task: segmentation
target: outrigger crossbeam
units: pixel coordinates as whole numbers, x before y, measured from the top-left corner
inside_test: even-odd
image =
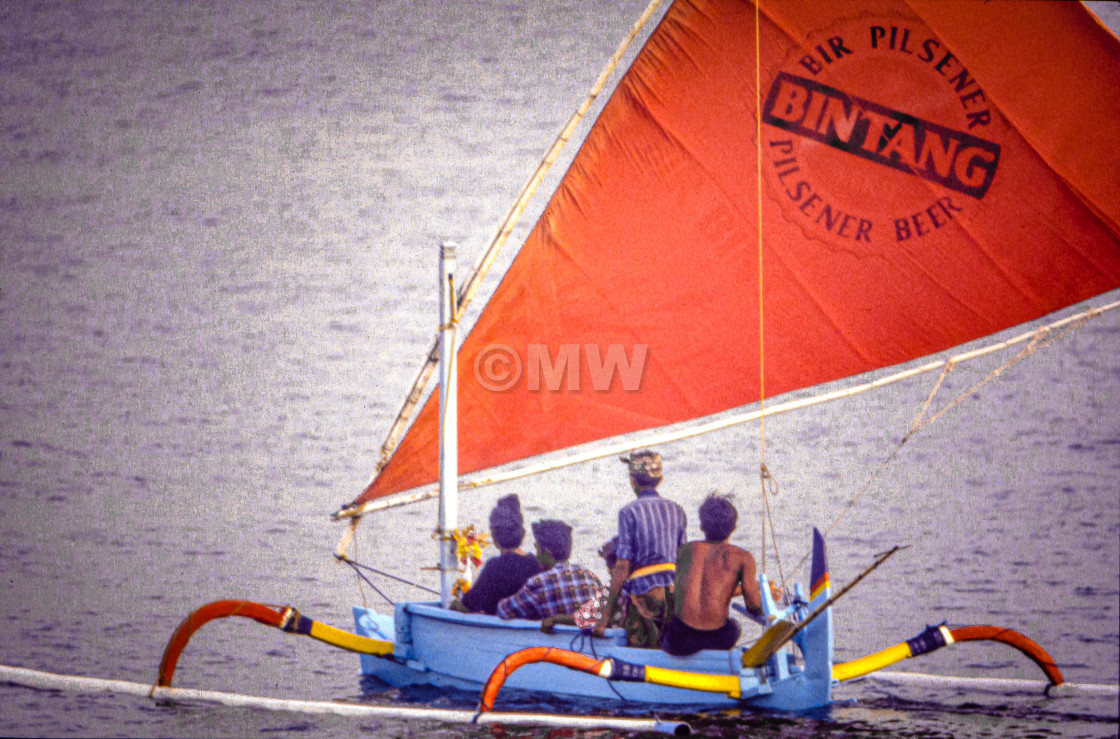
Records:
[[[251,619],[263,624],[278,628],[289,633],[302,634],[339,648],[358,653],[383,656],[393,654],[394,642],[368,638],[332,627],[304,616],[292,607],[281,608],[243,600],[224,600],[209,603],[189,614],[173,633],[162,656],[155,687],[170,687],[179,656],[195,632],[205,624],[215,619],[238,616]]]

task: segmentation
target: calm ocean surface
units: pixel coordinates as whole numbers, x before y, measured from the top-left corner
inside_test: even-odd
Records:
[[[435,331],[438,243],[455,239],[471,264],[540,158],[643,7],[645,2],[276,2],[230,3],[5,3],[0,11],[0,664],[93,677],[152,683],[166,640],[186,614],[208,601],[231,598],[292,605],[319,621],[352,630],[351,605],[386,605],[330,556],[343,527],[327,517],[366,484],[384,434]],[[846,582],[889,546],[909,545],[836,606],[837,659],[851,659],[913,637],[928,623],[998,624],[1023,632],[1048,648],[1071,683],[1117,685],[1120,658],[1120,311],[1113,311],[1033,356],[911,441],[829,539],[834,583]],[[1029,737],[1118,735],[1116,695],[1009,693],[864,683],[838,687],[836,707],[812,717],[729,715],[689,718],[707,736]],[[805,554],[811,524],[827,527],[905,432],[936,378],[928,376],[853,400],[767,421],[767,462],[782,486],[773,504],[785,566]],[[81,695],[0,685],[0,736],[508,736],[502,729],[336,718],[197,705],[168,706],[121,695]],[[239,619],[209,624],[195,636],[179,663],[175,685],[285,698],[361,699],[357,657]],[[594,553],[629,495],[618,463],[602,461],[462,497],[460,522],[482,524],[497,496],[517,491],[527,517],[563,517],[576,523],[574,559],[602,568]],[[665,448],[667,493],[691,511],[712,488],[735,491],[744,522],[735,541],[758,552],[758,428],[749,426]],[[434,587],[433,502],[373,516],[359,531],[359,559]],[[946,649],[896,668],[939,675],[1041,679],[1036,667],[1008,648],[971,644]],[[939,398],[947,400],[1000,363],[999,358],[954,372]],[[428,705],[473,708],[473,695],[410,696]],[[400,582],[377,581],[393,600],[427,597]],[[510,240],[518,244],[544,205],[542,197]],[[1120,11],[1114,2],[1094,4],[1116,29]],[[516,736],[555,736],[544,729],[517,731]],[[363,698],[388,704],[395,693]]]

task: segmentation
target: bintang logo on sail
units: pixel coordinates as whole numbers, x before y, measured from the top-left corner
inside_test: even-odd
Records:
[[[838,31],[832,29],[808,56],[799,51],[770,82],[761,116],[768,127],[762,143],[772,190],[788,218],[799,224],[806,235],[838,246],[856,248],[903,242],[917,243],[949,226],[987,193],[997,173],[1001,147],[990,139],[990,129],[1003,128],[1002,120],[995,121],[982,89],[960,62],[921,24],[880,23],[861,19]],[[849,88],[859,80],[875,79],[875,88],[854,94]],[[913,205],[899,211],[899,200]],[[893,197],[883,199],[882,192],[889,188]]]

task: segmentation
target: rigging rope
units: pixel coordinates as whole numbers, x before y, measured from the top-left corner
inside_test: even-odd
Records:
[[[344,558],[340,558],[341,562],[350,565],[359,579],[359,589],[361,590],[360,580],[367,584],[379,595],[391,605],[395,605],[395,603],[379,589],[363,574],[358,569],[357,565],[351,560]],[[365,597],[364,590],[362,591],[363,603],[363,607],[368,608],[368,602]]]
[[[958,364],[957,358],[951,358],[946,362],[938,378],[907,432],[872,473],[864,484],[848,502],[825,531],[825,536],[829,535],[846,515],[853,509],[856,503],[880,476],[887,467],[898,455],[905,444],[920,431],[924,429],[969,397],[975,395],[978,391],[1005,371],[1040,349],[1045,348],[1099,315],[1103,311],[1092,309],[1078,316],[1055,333],[1050,326],[1043,326],[1036,330],[1028,344],[1014,356],[1001,364],[976,383],[962,392],[929,418],[924,418],[935,396],[939,392],[946,377]],[[804,565],[810,555],[806,554],[793,569],[797,571]]]
[[[374,585],[360,570],[364,570],[411,586],[435,595],[440,596],[440,592],[406,579],[364,564],[352,560],[344,555],[340,556],[336,555],[339,562],[351,567],[359,579],[369,585],[373,590],[390,604],[395,606],[395,602]],[[368,607],[363,590],[363,606]]]
[[[755,45],[756,107],[756,187],[757,209],[758,292],[759,328],[759,388],[761,417],[760,422],[760,437],[761,467],[765,481],[765,413],[764,312],[763,255],[763,206],[761,181],[762,173],[761,140],[762,135],[761,114],[761,92],[760,29],[760,14],[759,7],[761,0],[755,2]]]
[[[368,609],[369,607],[368,600],[366,596],[364,588],[362,586],[362,581],[366,579],[362,575],[355,566],[354,571],[356,576],[358,588],[362,599],[363,607]],[[358,545],[357,540],[355,535],[354,542],[354,551],[355,559],[359,558]],[[341,561],[346,561],[345,554],[340,557]]]
[[[760,483],[762,503],[760,573],[766,573],[767,541],[767,527],[769,527],[782,588],[786,588],[769,499],[769,495],[777,495],[777,482],[768,469],[766,462],[766,437],[765,430],[766,414],[764,333],[763,216],[761,139],[762,135],[761,104],[761,63],[760,0],[755,1],[755,67],[756,169],[758,304],[760,452]]]
[[[764,463],[762,467],[763,485],[764,519],[764,536],[766,523],[768,523],[773,544],[775,559],[778,567],[780,583],[783,591],[786,587],[786,581],[778,547],[772,512],[770,506],[767,488],[769,487],[769,494],[776,497],[778,492],[778,482],[771,474]]]

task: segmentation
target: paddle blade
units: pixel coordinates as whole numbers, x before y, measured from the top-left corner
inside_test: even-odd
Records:
[[[755,643],[744,653],[742,658],[744,667],[751,668],[761,666],[788,641],[796,628],[795,624],[787,620],[779,620],[769,627]]]

